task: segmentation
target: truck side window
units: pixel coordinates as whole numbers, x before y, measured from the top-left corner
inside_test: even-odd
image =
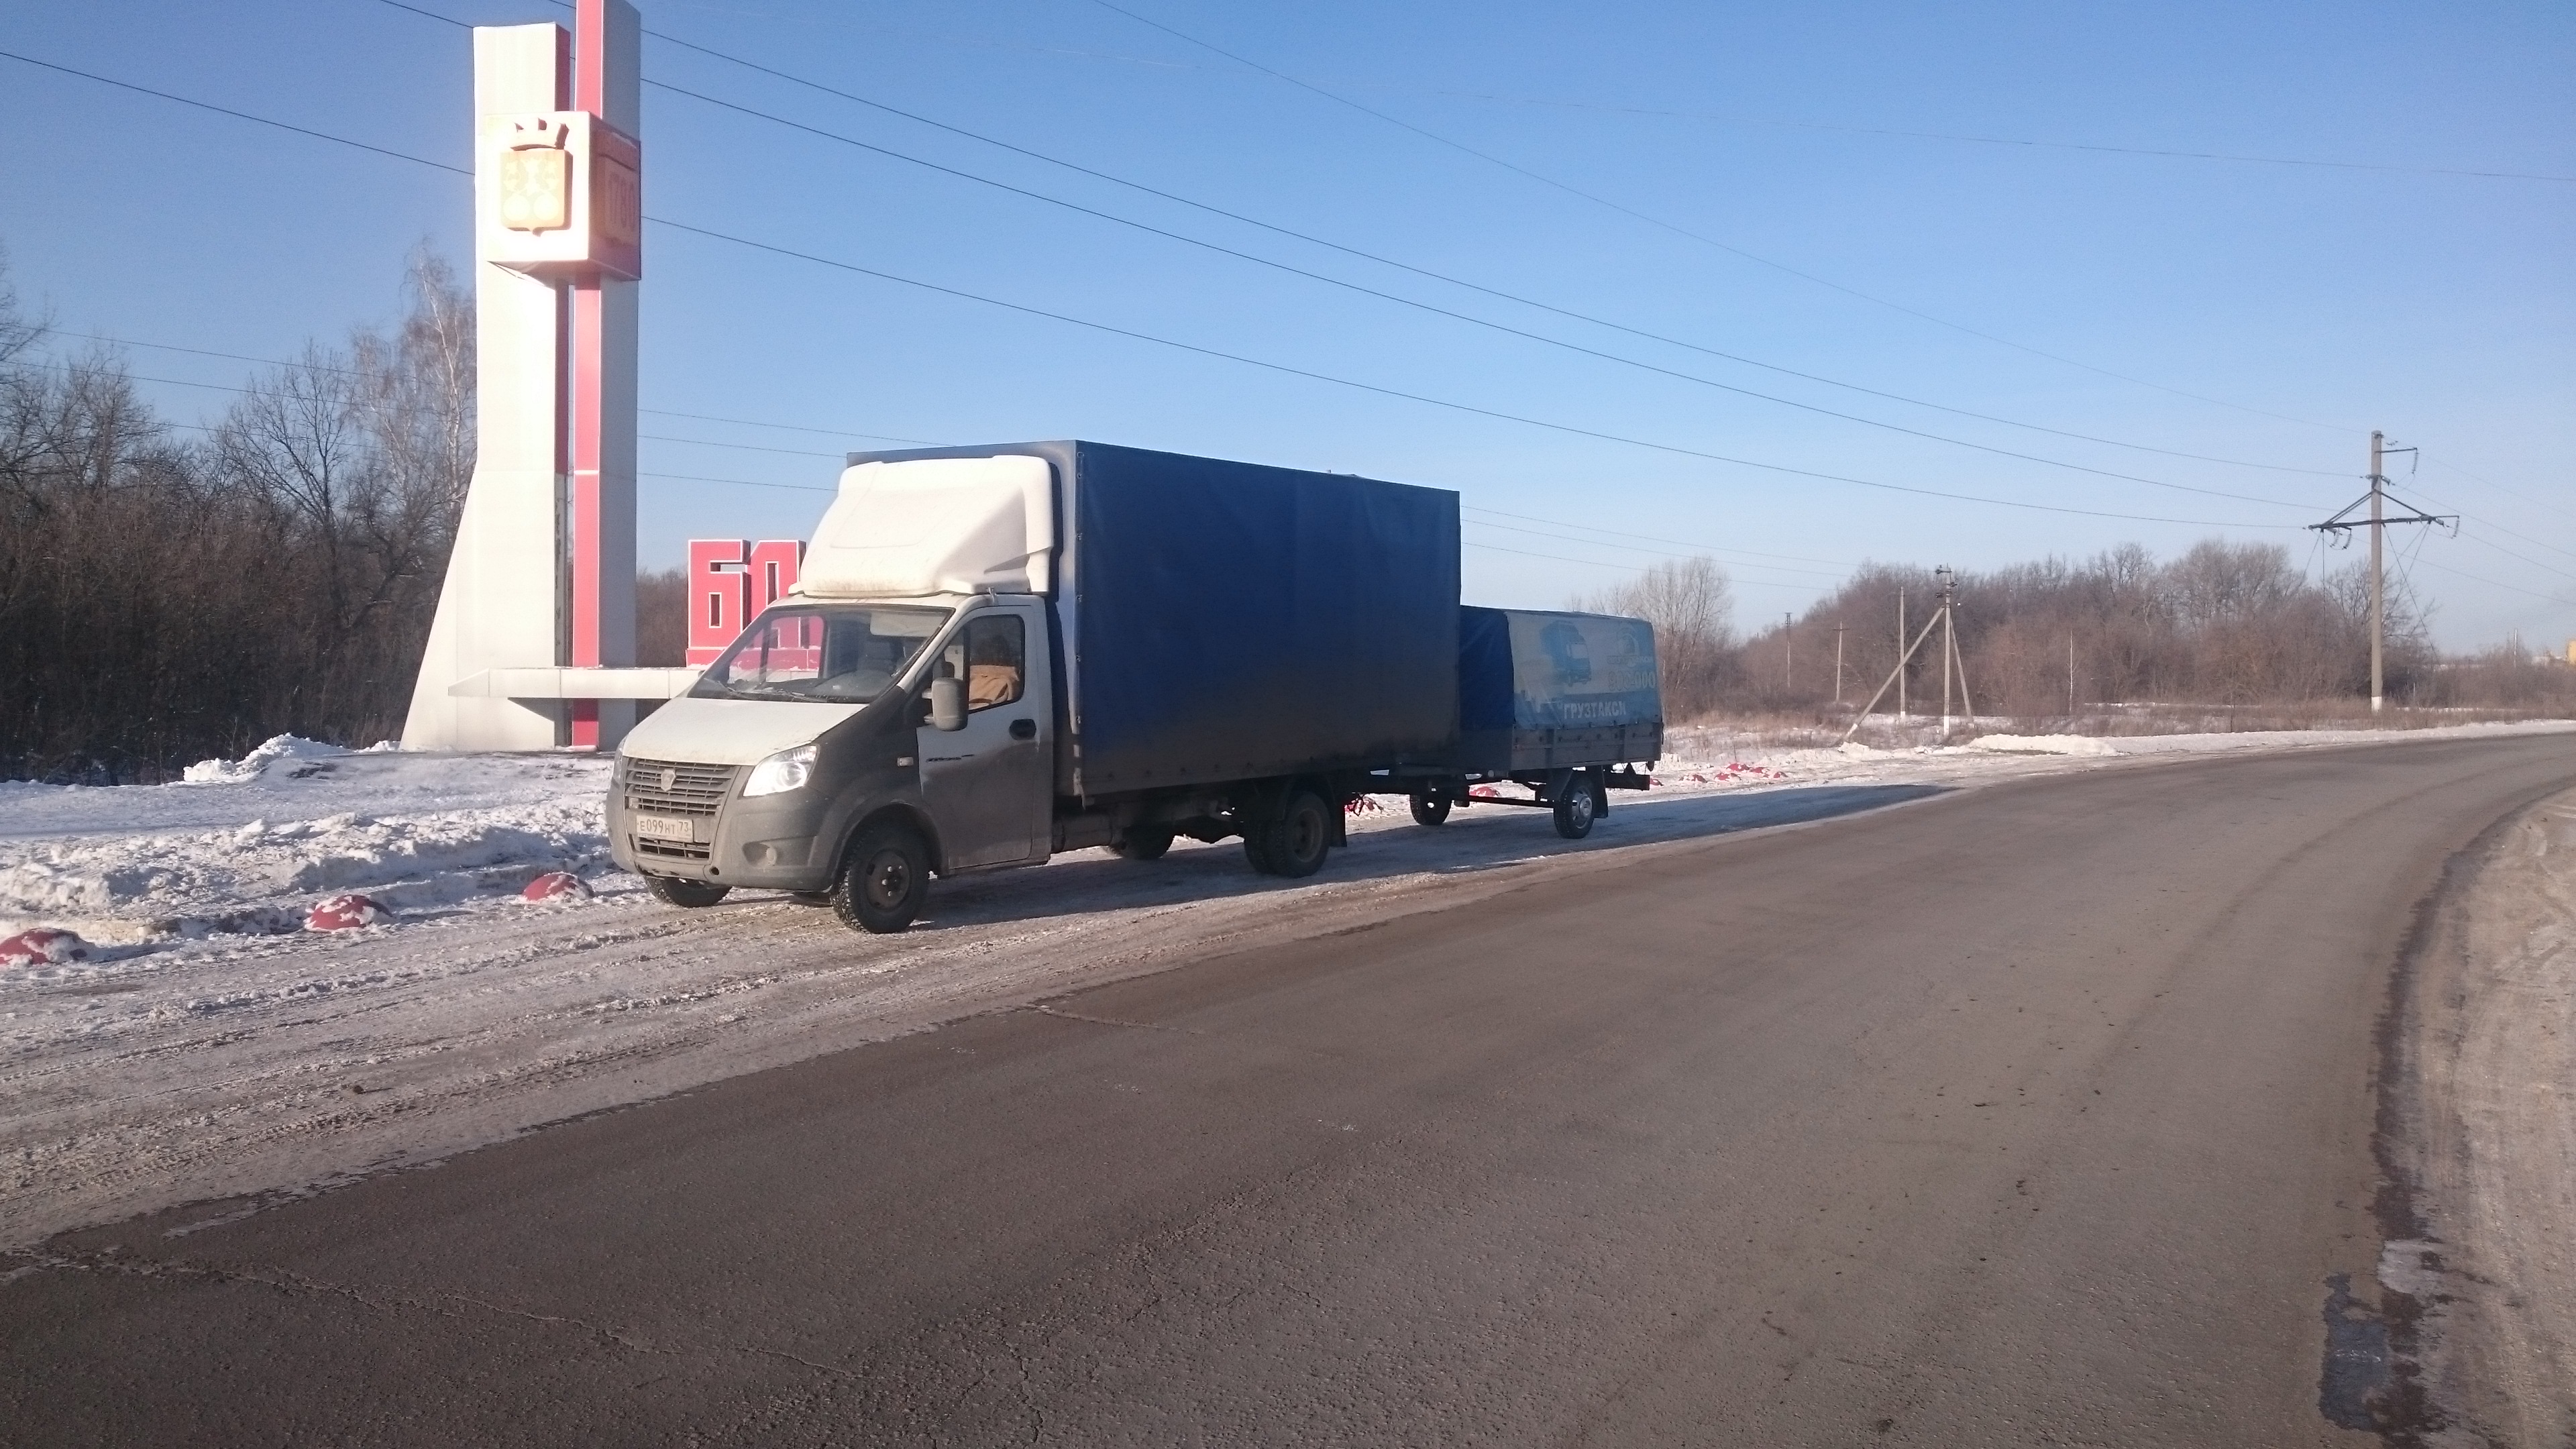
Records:
[[[965,690],[970,711],[978,711],[1016,702],[1023,696],[1025,672],[1025,632],[1023,620],[1015,614],[990,614],[969,620],[965,631],[963,643]],[[952,645],[949,652],[953,661],[957,648]]]

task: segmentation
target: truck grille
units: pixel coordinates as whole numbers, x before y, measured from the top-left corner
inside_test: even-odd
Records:
[[[627,809],[652,815],[713,816],[729,790],[735,771],[733,766],[632,759],[626,762],[622,781]]]
[[[706,818],[714,816],[730,788],[736,767],[630,758],[622,763],[620,782],[626,809],[631,813],[684,818]],[[705,842],[683,842],[629,835],[636,855],[674,860],[704,861],[710,858],[711,846]]]

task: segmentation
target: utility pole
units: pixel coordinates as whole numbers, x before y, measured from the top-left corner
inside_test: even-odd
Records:
[[[2323,523],[2308,526],[2314,530],[2332,534],[2339,546],[2348,540],[2350,530],[2368,527],[2371,540],[2369,625],[2370,629],[2370,707],[2374,718],[2384,709],[2384,636],[2385,630],[2384,531],[2387,524],[2448,524],[2456,535],[2459,517],[2428,514],[2407,504],[2407,513],[2389,517],[2384,509],[2389,497],[2384,469],[2385,454],[2417,451],[2411,446],[2387,446],[2382,432],[2372,431],[2368,493]],[[2369,513],[2366,521],[2350,517],[2366,505]]]
[[[1938,610],[1908,644],[1900,631],[1900,654],[1895,668],[1847,728],[1840,742],[1848,742],[1891,687],[1897,689],[1902,700],[1907,665],[1937,627],[1944,633],[1943,660],[1944,688],[1943,719],[1945,734],[1948,726],[1952,671],[1956,668],[1958,692],[1972,725],[1975,717],[1964,668],[1951,625],[1955,599],[1956,572],[1944,565],[1934,571],[1941,582]],[[1903,591],[1899,591],[1900,619],[1903,611]]]
[[[1951,624],[1951,610],[1953,606],[1955,574],[1944,564],[1936,569],[1935,574],[1939,582],[1940,614],[1944,638],[1942,663],[1943,685],[1941,728],[1945,740],[1951,725],[1952,663],[1955,653],[1955,639]]]
[[[1841,703],[1843,682],[1845,625],[1839,619],[1835,627],[1835,682],[1833,703],[1837,706]]]
[[[2068,637],[2068,672],[2067,677],[2069,721],[2072,726],[2077,712],[2076,691],[2076,651],[2074,631],[2070,629]]]
[[[1794,692],[1794,641],[1792,631],[1793,615],[1784,611],[1784,693]]]
[[[1904,675],[1904,656],[1910,656],[1911,651],[1906,644],[1906,629],[1907,625],[1904,588],[1900,587],[1897,594],[1898,608],[1898,620],[1897,643],[1901,656],[1897,669],[1895,681],[1899,698],[1897,716],[1901,723],[1908,718],[1906,681]]]

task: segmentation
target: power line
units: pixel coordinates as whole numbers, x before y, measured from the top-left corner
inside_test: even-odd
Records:
[[[1606,561],[1583,559],[1462,540],[1463,546],[1481,550],[1613,569],[1630,573],[1639,572],[1634,566]],[[1819,594],[1829,592],[1819,586],[1758,579],[1740,579],[1730,581],[1743,586],[1794,590]]]
[[[2508,496],[2569,518],[2576,519],[2576,511],[2570,511],[2562,506],[2537,499],[2461,467],[2440,456],[2428,456],[2425,460]]]
[[[470,178],[471,170],[343,137],[321,132],[127,82],[116,80],[1,49],[0,56],[50,70],[122,89],[285,130],[309,137],[439,169]]]
[[[47,328],[48,334],[111,344],[225,359],[270,366],[319,370],[359,376],[356,369],[332,368],[309,362],[297,362],[113,336]],[[857,431],[742,419],[673,410],[639,407],[638,413],[736,425],[815,433],[819,435],[935,446],[933,441]],[[664,441],[689,442],[762,451],[788,452],[797,451],[695,439],[660,438]],[[841,453],[814,453],[809,456],[840,457]]]
[[[1650,549],[1644,544],[1617,544],[1609,539],[1571,539],[1563,534],[1550,534],[1542,529],[1521,529],[1513,523],[1494,523],[1491,518],[1460,518],[1474,529],[1501,529],[1506,534],[1532,534],[1543,539],[1557,539],[1565,544],[1588,544],[1596,549],[1626,549],[1634,554],[1654,554],[1665,559],[1690,559],[1701,556],[1696,552],[1678,554],[1670,549]],[[1839,573],[1820,570],[1806,570],[1788,565],[1764,565],[1760,562],[1739,562],[1738,567],[1776,572],[1802,572],[1815,578],[1843,578]]]
[[[836,488],[700,475],[685,475],[639,469],[637,478],[781,489],[792,491],[835,492]],[[665,435],[638,434],[639,439],[792,454],[802,456],[841,459],[844,454],[758,447],[754,445],[725,443],[708,440],[670,437]],[[221,391],[241,395],[257,395],[258,389],[188,380],[163,378],[120,371],[119,376],[135,381]],[[354,370],[328,367],[311,363],[289,363],[203,349],[170,348],[175,351],[183,351],[244,361],[344,375],[357,375]],[[1602,546],[1630,548],[1637,552],[1663,553],[1659,550],[1637,548],[1633,545],[1603,542],[1564,535],[1470,519],[1479,526],[1500,528],[1568,542],[1591,543],[1599,542]],[[1523,518],[1528,521],[1594,532],[1616,532],[1529,515],[1503,514],[1502,516]],[[1811,570],[1788,568],[1777,564],[1753,563],[1737,566],[1765,568],[1792,573],[1813,573],[1820,577],[1840,577]],[[172,422],[172,426],[212,433],[220,430],[198,424]],[[35,364],[56,371],[73,371],[71,364],[50,362]],[[794,426],[758,423],[748,420],[728,419],[751,426]],[[1597,560],[1563,559],[1569,562],[1598,564]],[[117,341],[122,340],[94,336],[92,340]],[[1721,552],[1750,553],[1744,550],[1716,550]],[[1657,538],[1651,541],[1670,543],[1677,541]],[[1554,558],[1560,556],[1532,554],[1529,556]],[[1627,537],[1648,538],[1652,536],[1631,534]],[[1667,554],[1666,557],[1687,557],[1691,555]],[[1477,544],[1478,547],[1498,548],[1501,546]],[[1703,547],[1684,543],[1682,547],[1699,548]],[[61,334],[88,337],[92,334]],[[1516,550],[1502,549],[1506,552],[1527,552]],[[1748,583],[1771,581],[1747,580]],[[1479,510],[1493,513],[1499,510]]]
[[[2544,599],[2556,604],[2565,605],[2571,601],[2562,594],[2549,594],[2437,564],[2428,559],[2418,559],[2419,565],[2493,587],[2500,588]]]
[[[2223,528],[2285,529],[2299,526],[2139,515],[1996,498],[1884,482],[1737,457],[1504,412],[1254,358],[928,282],[803,251],[648,215],[654,224],[773,255],[791,258],[1011,311],[1243,365],[1459,412],[1556,432],[1786,475],[1908,494],[2060,514]],[[158,91],[146,94],[467,176],[458,168]],[[124,85],[78,72],[68,72],[113,85]],[[2,50],[0,56],[24,59]]]
[[[2576,176],[2519,172],[2340,161],[2029,139],[1786,120],[1436,88],[1388,87],[1395,89],[1418,89],[1421,93],[1519,105],[1714,122],[1724,124],[2051,150],[2401,174],[2571,183]]]
[[[647,217],[658,225],[752,249],[1032,316],[1288,375],[1539,429],[1787,475],[1917,495],[2062,514],[2201,526],[2258,529],[2288,529],[2300,526],[2139,515],[1996,498],[1884,482],[1732,456],[1521,415],[1341,377],[1181,341],[920,280],[808,252],[660,218]]]
[[[2315,476],[2344,477],[2343,472],[2235,459],[2086,434],[1928,401],[1755,359],[1527,297],[1270,222],[1005,141],[648,28],[650,38],[938,130],[1219,217],[1457,287],[1618,332],[1786,376],[1917,407],[2074,440],[2223,465]],[[655,80],[655,86],[791,126],[990,185],[1003,184],[770,115]],[[460,22],[393,0],[378,2],[461,27]],[[1212,245],[1149,227],[1142,228],[1196,245]],[[1127,219],[1073,207],[1126,225],[1143,226]],[[1057,205],[1072,206],[1055,198],[1020,192]],[[1280,265],[1262,258],[1247,257],[1264,265]],[[1401,298],[1391,298],[1409,305],[1424,305]],[[1331,278],[1318,278],[1339,285],[1350,285]]]
[[[2576,182],[2576,176],[2296,158],[1935,132],[1617,105],[1560,98],[1523,96],[1346,79],[1335,83],[1363,90],[1383,90],[1529,106],[1707,121],[1724,124],[2081,152],[2435,176]],[[1000,50],[1113,62],[1163,70],[1206,71],[1206,67],[1166,59],[942,35],[877,26],[847,28],[971,49]],[[382,2],[461,27],[467,24],[392,0]],[[772,15],[760,18],[783,21],[790,18]]]
[[[2269,411],[2202,395],[2109,370],[1966,326],[1833,281],[1731,245],[1535,171],[1356,102],[1104,0],[1092,0],[1095,4],[1291,85],[1549,187],[1743,259],[1964,334],[2113,379],[2205,403],[2330,431],[2349,433],[2354,429]]]
[[[1353,292],[1579,354],[1746,397],[1909,436],[2102,477],[2226,499],[2295,508],[2308,506],[2295,502],[2191,486],[2074,463],[1934,433],[1764,393],[1525,330],[1327,275],[1030,190],[663,82],[651,81],[648,85],[753,118],[1106,221]]]
[[[1730,561],[1731,567],[1768,569],[1773,571],[1839,578],[1850,571],[1850,564],[1828,571],[1766,561],[1766,556],[1739,550],[1724,550],[1683,540],[1608,530],[1527,515],[1499,514],[1562,528],[1574,528],[1590,534],[1610,533],[1615,537],[1568,537],[1560,533],[1544,534],[1573,542],[1651,553],[1677,558],[1699,557],[1719,552],[1747,555],[1742,561]],[[1522,533],[1541,532],[1466,514],[1499,512],[1461,504],[1462,523]],[[1646,547],[1647,543],[1666,546],[1661,548]]]

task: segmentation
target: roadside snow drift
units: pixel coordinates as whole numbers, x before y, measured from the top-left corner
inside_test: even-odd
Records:
[[[1712,732],[1677,730],[1651,793],[1614,793],[1611,813],[1584,842],[1558,839],[1543,811],[1477,803],[1434,830],[1413,825],[1402,796],[1376,797],[1351,812],[1352,845],[1315,878],[1290,882],[1250,872],[1237,845],[1183,842],[1153,864],[1078,850],[1044,867],[939,881],[922,927],[870,938],[778,893],[742,892],[707,910],[668,909],[610,862],[602,832],[608,760],[557,754],[463,756],[360,751],[280,739],[172,786],[101,788],[0,784],[0,936],[23,944],[0,960],[0,1247],[145,1209],[216,1196],[298,1190],[491,1142],[534,1126],[1097,983],[1518,889],[1538,875],[1618,868],[1666,845],[1901,804],[1954,787],[2047,773],[2126,767],[2120,759],[1967,748],[1757,750]],[[2116,755],[2355,742],[2350,734],[2111,741]],[[352,929],[304,929],[327,897],[367,897],[330,914]]]

